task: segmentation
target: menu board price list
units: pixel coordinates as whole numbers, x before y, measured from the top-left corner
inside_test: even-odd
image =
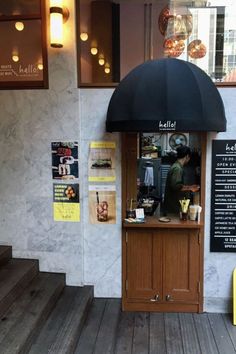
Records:
[[[211,243],[210,248],[211,252],[236,252],[236,140],[213,140],[212,145],[212,175],[211,198]]]

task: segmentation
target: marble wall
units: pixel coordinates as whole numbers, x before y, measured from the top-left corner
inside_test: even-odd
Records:
[[[63,49],[54,49],[48,46],[49,66],[49,90],[12,90],[0,91],[0,190],[0,243],[13,245],[13,253],[14,257],[36,258],[40,259],[40,271],[64,272],[67,274],[67,284],[76,285],[83,283],[83,248],[82,225],[78,223],[62,223],[53,221],[52,204],[52,193],[51,158],[50,147],[51,141],[64,140],[79,140],[80,132],[79,107],[79,94],[77,86],[74,8],[72,2],[67,0],[70,11],[70,17],[65,27],[65,43]]]
[[[121,177],[120,160],[121,156],[120,151],[120,137],[118,133],[105,133],[105,123],[107,108],[113,89],[84,89],[80,91],[81,141],[81,176],[83,185],[82,192],[82,210],[84,245],[84,283],[95,285],[95,296],[102,297],[121,297]],[[116,224],[104,225],[90,224],[88,210],[88,167],[89,143],[94,140],[107,140],[116,142],[116,183],[112,183],[116,185]]]

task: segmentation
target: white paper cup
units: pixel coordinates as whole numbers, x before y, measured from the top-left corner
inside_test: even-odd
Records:
[[[190,205],[189,208],[189,217],[191,221],[196,221],[197,217],[198,209],[198,205]]]

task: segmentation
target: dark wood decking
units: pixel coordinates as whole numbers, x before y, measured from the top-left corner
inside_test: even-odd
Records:
[[[232,326],[231,316],[226,314],[212,314],[160,313],[121,312],[121,305],[119,300],[115,299],[94,299],[88,316],[83,328],[75,353],[81,354],[160,354],[236,354],[236,326]]]

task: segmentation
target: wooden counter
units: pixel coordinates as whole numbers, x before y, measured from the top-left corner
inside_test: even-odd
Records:
[[[187,312],[202,312],[202,306],[203,291],[202,286],[202,268],[203,228],[204,224],[189,220],[185,221],[180,220],[178,216],[170,216],[171,220],[169,223],[160,222],[157,217],[145,217],[145,223],[133,223],[123,222],[122,252],[123,256],[122,260],[123,266],[123,289],[122,304],[123,310],[132,311]]]
[[[123,222],[123,227],[126,228],[159,228],[174,229],[172,228],[181,229],[199,229],[203,228],[204,224],[201,220],[199,224],[198,222],[189,220],[185,221],[180,220],[177,216],[170,216],[171,221],[167,223],[168,222],[160,222],[157,217],[145,217],[145,222],[143,223],[131,223],[124,221]]]

